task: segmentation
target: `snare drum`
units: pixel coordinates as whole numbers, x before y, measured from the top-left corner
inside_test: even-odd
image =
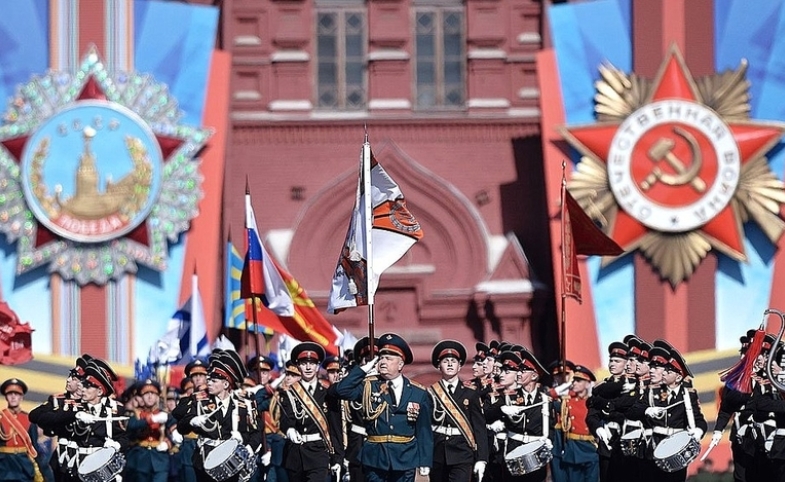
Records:
[[[123,469],[126,463],[124,456],[113,448],[104,447],[97,451],[82,458],[77,470],[79,478],[84,482],[104,482],[113,480]]]
[[[253,472],[253,460],[252,456],[246,448],[236,439],[228,439],[217,446],[207,454],[204,460],[204,469],[207,474],[215,480],[220,482],[242,472],[241,476],[245,476],[247,472]],[[252,474],[248,473],[248,477]]]
[[[684,431],[672,435],[662,440],[656,447],[654,451],[654,460],[656,465],[662,470],[668,472],[675,472],[685,468],[700,454],[700,444],[688,432]]]
[[[620,439],[620,448],[623,455],[633,457],[639,457],[642,455],[643,441],[643,433],[642,429],[635,429],[623,435]]]
[[[505,463],[510,474],[514,476],[518,476],[531,473],[545,466],[554,457],[545,440],[538,440],[520,446],[505,455]]]

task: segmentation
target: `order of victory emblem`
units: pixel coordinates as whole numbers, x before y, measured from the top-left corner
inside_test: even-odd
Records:
[[[755,222],[773,244],[785,233],[785,224],[778,213],[785,198],[785,184],[771,172],[765,155],[785,134],[785,124],[749,121],[749,82],[745,79],[746,61],[738,69],[693,80],[678,50],[673,46],[654,81],[626,74],[610,66],[600,67],[595,107],[598,123],[586,126],[566,127],[561,130],[565,139],[583,155],[567,187],[584,210],[627,252],[639,250],[673,287],[688,279],[708,252],[714,249],[738,261],[746,261],[742,224],[748,221]]]
[[[177,124],[181,115],[176,102],[164,86],[147,75],[132,73],[113,73],[106,70],[95,49],[91,49],[76,72],[51,72],[20,87],[5,116],[5,123],[0,129],[0,228],[11,242],[17,241],[18,275],[46,264],[65,279],[101,284],[137,271],[139,263],[156,270],[165,270],[169,242],[175,242],[198,213],[197,206],[202,194],[197,155],[210,136],[209,130]]]

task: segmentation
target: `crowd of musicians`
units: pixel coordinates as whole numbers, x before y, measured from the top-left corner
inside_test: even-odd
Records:
[[[165,390],[154,380],[141,380],[124,393],[113,393],[117,376],[109,364],[86,354],[78,358],[66,379],[64,392],[51,396],[28,414],[20,406],[28,386],[20,379],[9,379],[0,386],[8,405],[0,414],[0,481],[125,482],[225,481],[326,482],[330,481],[411,482],[418,476],[436,482],[647,481],[686,481],[688,465],[697,458],[707,425],[691,382],[692,374],[680,352],[662,339],[649,343],[633,335],[608,345],[608,378],[599,382],[587,367],[560,360],[545,367],[525,346],[504,342],[477,343],[472,354],[458,341],[446,340],[433,346],[431,361],[441,379],[426,387],[402,374],[413,359],[411,348],[402,337],[389,332],[372,341],[365,337],[342,357],[326,356],[323,346],[307,341],[296,346],[279,377],[272,359],[261,355],[245,363],[233,350],[214,350],[208,360],[189,363],[179,390]],[[736,481],[785,480],[785,402],[768,381],[764,365],[775,341],[769,334],[755,347],[751,394],[725,387],[711,445],[716,445],[729,424]],[[752,333],[742,338],[742,360],[752,343]],[[38,436],[51,441],[51,450],[44,450]],[[468,359],[471,368],[461,372]]]

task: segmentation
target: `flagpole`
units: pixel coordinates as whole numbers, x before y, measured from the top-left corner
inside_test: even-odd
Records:
[[[369,340],[370,354],[372,359],[374,354],[374,301],[376,288],[375,281],[375,277],[372,264],[373,256],[372,230],[373,226],[373,209],[371,191],[372,187],[371,176],[371,151],[368,133],[366,124],[365,129],[365,139],[363,145],[362,167],[363,179],[363,203],[364,229],[366,264],[366,294],[368,306]]]
[[[245,220],[246,236],[246,253],[250,247],[248,237],[248,206],[250,203],[250,194],[249,179],[246,174],[246,186],[245,190],[246,204]],[[246,316],[245,323],[245,329],[243,335],[243,344],[245,351],[245,361],[246,363],[250,360],[248,354],[249,348],[250,326],[248,325],[249,321]],[[256,322],[256,296],[252,294],[251,298],[254,323]]]
[[[565,267],[567,262],[565,249],[566,243],[565,231],[564,227],[565,221],[563,213],[560,220],[561,250],[561,256],[562,268],[561,273],[562,277],[561,284],[561,324],[560,357],[562,374],[566,374],[566,303],[567,295],[564,288],[566,280],[565,281],[566,272]],[[563,159],[562,164],[562,173],[560,195],[560,208],[564,214],[563,206],[566,201],[565,197],[566,185],[566,178],[565,174],[566,168],[566,163]]]

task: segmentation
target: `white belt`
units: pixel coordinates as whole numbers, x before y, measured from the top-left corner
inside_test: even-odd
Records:
[[[620,426],[617,422],[609,422],[604,425],[610,430],[614,430],[618,431],[622,428]]]
[[[301,436],[303,443],[318,441],[322,440],[322,439],[321,435],[317,433],[318,434],[305,434],[301,435]]]
[[[104,447],[79,447],[77,450],[79,454],[85,455],[94,453],[103,448]]]
[[[680,432],[684,431],[686,429],[680,428],[674,428],[656,426],[652,428],[653,433],[669,436],[674,434]]]
[[[197,441],[197,445],[201,446],[206,445],[213,447],[217,447],[219,445],[224,442],[224,440],[218,439],[213,439],[204,437],[200,437]]]
[[[352,424],[351,427],[351,432],[362,435],[367,435],[367,433],[366,429],[362,426],[354,424]]]
[[[433,425],[432,430],[437,433],[449,436],[460,436],[461,434],[460,430],[457,428],[441,426],[437,426]]]
[[[774,433],[775,436],[785,436],[785,429],[777,429]]]
[[[519,441],[525,443],[529,443],[531,442],[545,439],[547,437],[541,436],[524,435],[512,432],[507,432],[507,437],[513,440]]]

